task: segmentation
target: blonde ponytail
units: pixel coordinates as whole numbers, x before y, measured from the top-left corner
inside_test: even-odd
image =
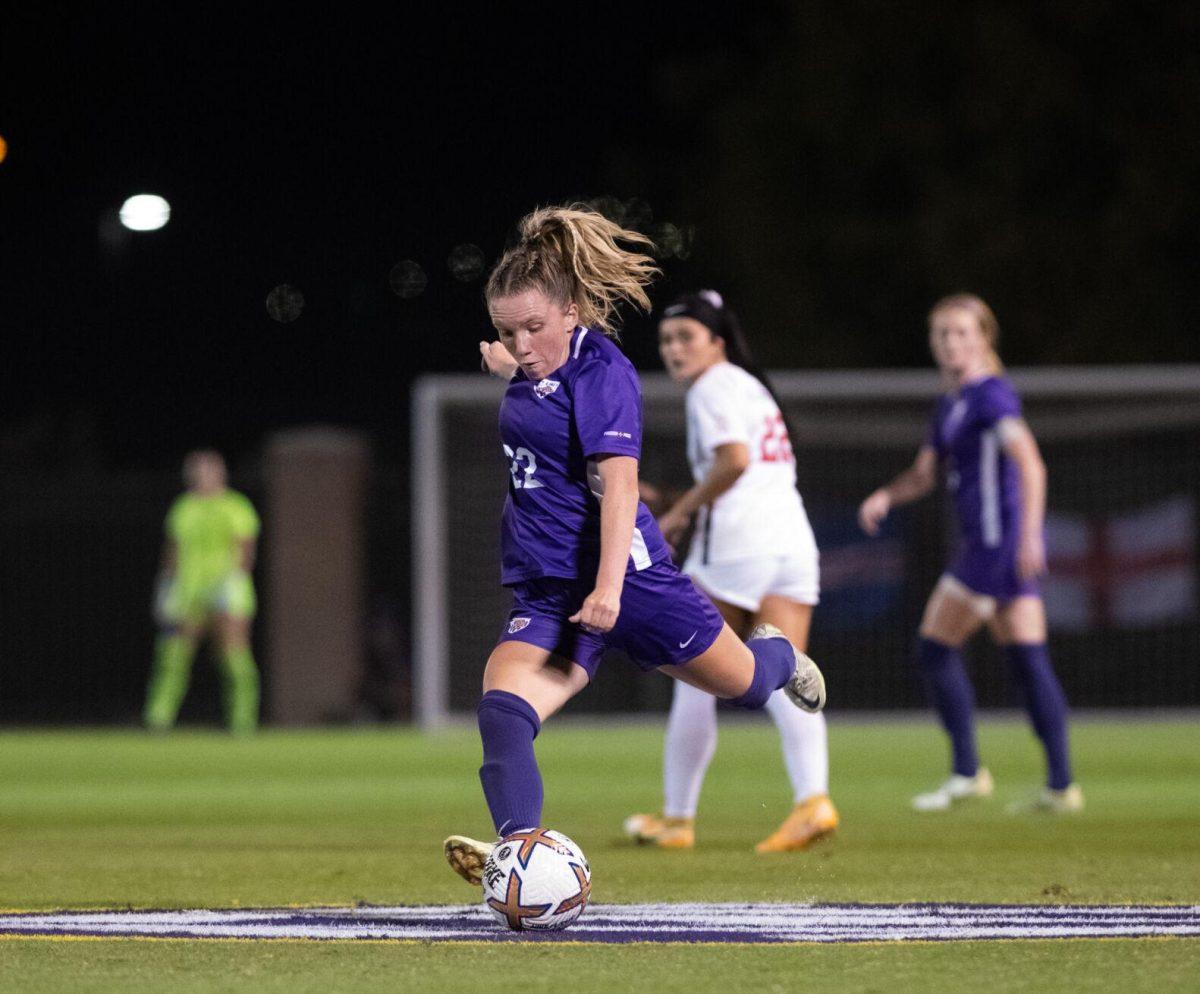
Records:
[[[624,228],[583,204],[569,206],[541,208],[523,218],[519,226],[520,242],[504,253],[490,275],[485,292],[487,300],[509,296],[531,288],[539,289],[561,307],[574,301],[578,307],[580,324],[615,337],[617,330],[617,307],[623,301],[649,312],[651,304],[645,289],[660,272],[651,256],[620,247],[619,242],[652,248],[652,240],[637,232]]]

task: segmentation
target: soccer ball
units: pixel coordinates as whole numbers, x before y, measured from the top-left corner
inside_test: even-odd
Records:
[[[483,903],[501,923],[513,930],[561,930],[580,917],[590,898],[590,867],[579,846],[561,832],[537,828],[511,834],[498,842],[486,861],[483,870]]]

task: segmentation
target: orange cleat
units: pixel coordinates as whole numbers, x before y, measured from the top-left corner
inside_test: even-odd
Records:
[[[674,850],[684,850],[694,848],[695,842],[694,819],[690,818],[669,818],[663,818],[663,828],[654,840],[655,844],[661,849]]]
[[[628,817],[623,824],[623,830],[627,837],[632,838],[640,844],[653,844],[665,849],[690,849],[694,847],[694,819],[665,817],[651,814],[638,814]]]
[[[803,850],[817,840],[831,835],[839,826],[839,816],[827,795],[815,795],[796,805],[780,827],[771,835],[754,847],[757,853],[771,853]]]
[[[623,833],[629,838],[640,844],[654,842],[665,826],[662,816],[655,814],[640,814],[630,815],[623,823]]]

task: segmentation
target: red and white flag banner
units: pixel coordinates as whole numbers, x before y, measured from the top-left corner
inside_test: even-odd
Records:
[[[1196,506],[1192,497],[1184,493],[1124,514],[1090,516],[1048,513],[1046,527],[1049,574],[1042,585],[1050,628],[1066,632],[1096,629],[1155,627],[1195,619],[1197,607],[1196,560]]]

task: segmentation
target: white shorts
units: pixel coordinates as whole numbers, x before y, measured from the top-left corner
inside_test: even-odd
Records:
[[[819,573],[818,556],[814,553],[765,558],[759,557],[706,565],[689,561],[683,569],[710,597],[752,612],[758,611],[764,597],[774,595],[802,604],[815,605],[819,602]]]

